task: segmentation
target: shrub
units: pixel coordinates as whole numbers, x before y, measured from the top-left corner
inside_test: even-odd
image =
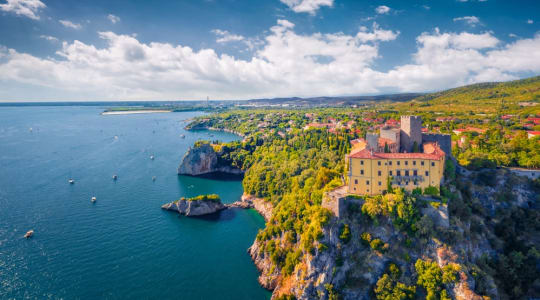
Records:
[[[439,194],[439,190],[435,187],[431,185],[424,189],[424,194],[427,195],[438,196]]]
[[[344,224],[341,226],[339,238],[345,244],[349,242],[351,238],[351,233],[348,224]]]

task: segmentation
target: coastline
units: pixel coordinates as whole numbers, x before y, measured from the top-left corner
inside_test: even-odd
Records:
[[[226,132],[230,133],[235,134],[245,139],[246,135],[236,131],[224,128],[219,128],[204,126],[198,126],[190,128],[189,129],[189,125],[185,127],[185,130],[208,130],[213,131]]]
[[[126,111],[106,111],[101,113],[101,115],[121,115],[136,114],[140,114],[159,113],[169,113],[173,111],[167,110],[128,110]]]

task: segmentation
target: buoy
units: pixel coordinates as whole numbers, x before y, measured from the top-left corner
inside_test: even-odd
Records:
[[[28,238],[32,237],[34,232],[33,230],[30,230],[23,236],[28,239]]]

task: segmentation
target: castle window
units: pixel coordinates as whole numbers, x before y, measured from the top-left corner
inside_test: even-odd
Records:
[[[425,176],[429,176],[429,172],[427,171],[425,171]]]
[[[387,163],[391,166],[392,165],[392,161],[390,161]]]
[[[393,175],[391,170],[390,172],[389,170],[389,175],[392,176]]]
[[[367,180],[366,183],[366,185],[369,185],[369,180]]]
[[[378,176],[381,176],[381,171],[378,171]]]
[[[416,161],[413,161],[413,165],[416,165]]]
[[[364,161],[362,159],[360,162],[361,165],[364,165]]]
[[[354,181],[354,184],[358,184],[358,180],[356,178]]]
[[[401,171],[399,170],[395,171],[397,172],[397,176],[401,176]]]
[[[409,176],[409,170],[405,170],[405,176]]]
[[[380,182],[379,180],[378,185],[381,186],[382,184],[381,180]]]
[[[424,166],[424,161],[421,161],[421,166]]]
[[[378,161],[378,166],[381,166],[381,161]]]
[[[363,175],[364,175],[364,170],[360,170],[360,174]]]
[[[399,166],[400,165],[400,161],[397,161],[397,165]]]
[[[408,161],[403,162],[406,164],[404,165],[408,165]]]
[[[413,176],[417,176],[417,170],[414,170],[413,172]]]
[[[432,162],[431,165],[432,166],[434,167],[435,166],[435,162]]]

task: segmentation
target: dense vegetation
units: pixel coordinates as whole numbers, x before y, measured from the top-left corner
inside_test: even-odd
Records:
[[[206,201],[217,202],[217,203],[221,202],[219,195],[215,194],[205,194],[203,195],[199,195],[195,197],[187,198],[183,197],[179,200],[185,201]]]
[[[344,184],[347,180],[345,154],[349,153],[351,140],[364,136],[367,131],[375,131],[387,121],[396,120],[403,114],[420,114],[430,131],[452,134],[454,143],[463,137],[464,142],[452,150],[459,164],[474,169],[490,168],[498,166],[540,167],[540,143],[538,138],[528,138],[524,126],[528,118],[540,116],[540,106],[520,106],[520,101],[539,102],[540,76],[529,80],[501,84],[475,85],[423,97],[409,103],[346,110],[342,109],[283,110],[276,109],[235,110],[198,118],[190,124],[190,128],[208,128],[232,131],[244,135],[243,141],[227,143],[212,142],[215,151],[219,153],[220,163],[246,170],[243,182],[244,191],[272,203],[274,207],[272,218],[257,235],[261,254],[270,259],[273,273],[289,276],[309,257],[327,251],[330,246],[323,243],[326,228],[331,220],[331,212],[321,207],[324,193]],[[402,237],[402,245],[392,244],[376,233],[365,231],[356,232],[366,250],[380,256],[391,257],[396,263],[391,263],[373,287],[373,296],[379,299],[412,299],[416,297],[431,299],[448,299],[451,285],[460,279],[460,274],[471,274],[476,282],[475,292],[482,295],[491,295],[489,278],[494,278],[502,298],[520,299],[540,287],[540,274],[537,267],[540,256],[537,245],[540,217],[538,210],[512,206],[489,213],[471,191],[473,183],[458,176],[455,165],[448,160],[445,169],[445,183],[440,190],[432,187],[410,193],[395,189],[384,195],[362,198],[362,205],[348,207],[363,226],[375,228],[381,224],[388,225]],[[434,242],[450,248],[472,237],[478,238],[488,236],[489,244],[498,255],[488,255],[475,261],[441,264],[417,255]],[[515,200],[511,190],[515,183],[510,178],[501,186],[495,186],[493,171],[479,171],[474,184],[500,189],[496,201],[510,203]],[[450,226],[442,228],[421,212],[430,206],[436,209],[445,204],[451,217]],[[337,231],[341,248],[354,243],[354,223],[341,222]],[[337,298],[341,287],[328,284],[325,288],[325,298]],[[486,130],[481,133],[467,132],[458,137],[451,131],[470,126]],[[405,275],[396,265],[398,260],[409,269]],[[535,193],[540,194],[540,183],[529,187]],[[500,119],[505,113],[512,113],[512,118]],[[453,117],[451,121],[437,120],[441,117]],[[530,124],[533,130],[540,130],[539,125]],[[281,299],[293,299],[284,294]],[[504,110],[495,111],[493,107]]]
[[[459,113],[467,112],[482,113],[496,113],[500,112],[511,113],[521,112],[528,113],[538,112],[538,107],[524,108],[519,106],[520,102],[534,101],[538,102],[540,99],[540,76],[508,82],[496,83],[483,83],[470,85],[421,96],[408,103],[398,104],[400,108],[423,112],[430,112]]]

